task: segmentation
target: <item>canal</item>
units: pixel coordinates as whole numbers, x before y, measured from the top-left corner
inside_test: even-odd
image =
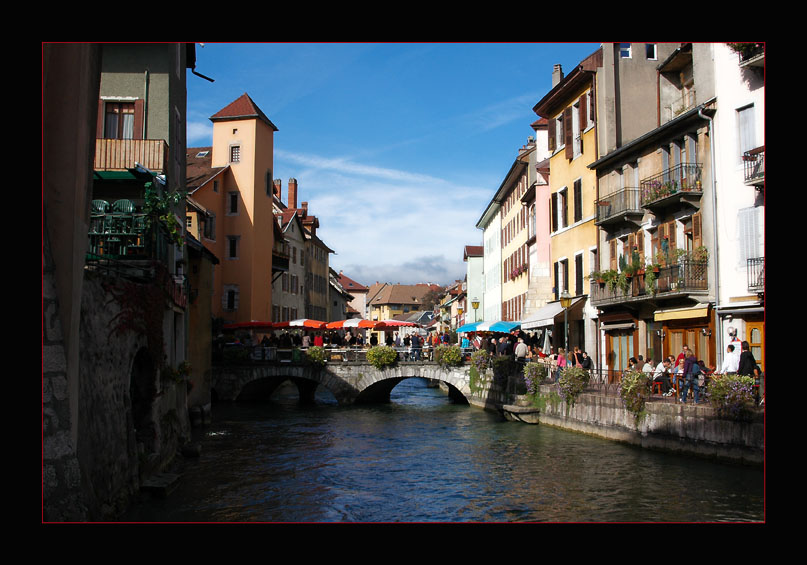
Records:
[[[122,520],[144,522],[710,522],[764,521],[764,476],[761,468],[718,463],[691,457],[660,453],[544,426],[509,423],[496,414],[475,407],[453,404],[441,390],[428,387],[424,379],[406,379],[393,390],[390,404],[341,407],[321,386],[314,406],[299,406],[295,389],[282,389],[269,402],[214,404],[212,424],[195,433],[202,446],[201,457],[184,461],[181,482],[166,499],[144,497]]]

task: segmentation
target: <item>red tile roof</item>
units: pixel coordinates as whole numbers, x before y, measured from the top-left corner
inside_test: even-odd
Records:
[[[268,124],[274,131],[278,131],[278,129],[259,108],[246,92],[243,95],[209,118],[212,121],[223,121],[241,119],[259,118]]]

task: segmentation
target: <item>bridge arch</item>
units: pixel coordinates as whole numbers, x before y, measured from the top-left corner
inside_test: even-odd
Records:
[[[224,400],[234,400],[259,393],[265,395],[270,394],[286,380],[291,380],[299,389],[301,402],[313,401],[314,390],[320,385],[329,390],[340,405],[368,402],[389,402],[391,390],[405,378],[419,377],[446,383],[450,399],[469,404],[471,395],[467,368],[444,369],[435,363],[403,363],[380,370],[368,364],[356,363],[333,363],[321,368],[308,365],[281,364],[234,367],[222,367],[214,369],[213,388],[217,399]]]

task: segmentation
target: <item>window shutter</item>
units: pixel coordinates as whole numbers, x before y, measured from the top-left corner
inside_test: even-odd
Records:
[[[575,295],[579,296],[583,294],[583,258],[581,254],[575,256]]]
[[[97,119],[96,138],[100,139],[104,138],[105,112],[105,100],[99,99]]]
[[[697,248],[702,246],[702,227],[701,212],[696,212],[692,217],[693,248]]]
[[[617,259],[617,239],[612,239],[609,243],[609,256],[610,269],[616,271],[618,266]]]
[[[576,180],[574,184],[574,218],[575,222],[582,220],[582,180]]]
[[[145,101],[142,99],[137,99],[134,103],[134,118],[133,139],[144,139],[145,134],[144,123],[144,117]]]
[[[559,273],[559,266],[558,262],[555,262],[553,266],[554,268],[554,282],[555,280],[554,291],[555,299],[558,299],[560,294],[559,287],[559,283],[558,279]]]
[[[676,250],[676,237],[677,233],[675,220],[666,223],[666,233],[668,237],[669,241],[669,250],[671,253]]]
[[[565,157],[570,160],[573,158],[573,146],[572,115],[573,109],[571,106],[564,109],[563,116],[563,128],[565,148]]]
[[[644,241],[644,232],[640,229],[636,234],[636,245],[638,248],[639,255],[641,264],[644,265],[645,260]]]
[[[556,147],[556,131],[557,123],[555,119],[550,119],[548,123],[548,147],[549,151],[554,151]]]
[[[557,193],[552,193],[551,202],[551,231],[558,231],[558,214],[557,197]]]

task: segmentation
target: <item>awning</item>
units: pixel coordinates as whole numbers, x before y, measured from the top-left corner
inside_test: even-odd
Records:
[[[693,307],[680,308],[661,310],[656,310],[654,318],[655,321],[661,321],[683,319],[698,318],[707,317],[709,313],[709,305],[701,305]]]
[[[466,324],[457,328],[456,333],[465,333],[474,332],[478,331],[478,326],[485,322],[476,322],[472,323]]]
[[[534,329],[555,325],[555,317],[563,312],[563,308],[560,301],[549,303],[528,318],[522,321],[521,325],[521,329],[525,330]],[[584,298],[580,297],[573,300],[569,307],[569,311]]]
[[[636,329],[636,324],[632,322],[627,323],[615,323],[607,324],[609,323],[604,323],[600,325],[600,329],[604,331],[624,329]]]
[[[519,328],[522,322],[494,321],[490,322],[478,322],[475,331],[484,332],[482,331],[493,332],[508,333],[514,329]]]
[[[352,318],[349,319],[331,322],[326,324],[326,329],[362,328],[374,328],[377,324],[376,322],[359,318]]]
[[[274,328],[283,328],[285,327],[311,329],[322,329],[326,324],[325,322],[316,320],[306,319],[298,319],[290,321],[278,322],[274,324]]]

